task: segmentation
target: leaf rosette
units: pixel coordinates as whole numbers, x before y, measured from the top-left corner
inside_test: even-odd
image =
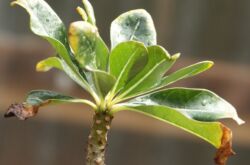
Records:
[[[109,49],[99,34],[92,5],[87,0],[83,0],[84,9],[78,6],[77,10],[83,20],[77,21],[70,24],[68,34],[66,31],[66,27],[58,16],[48,4],[43,0],[16,0],[11,4],[21,6],[30,14],[30,27],[33,33],[47,40],[55,49],[57,56],[47,58],[39,62],[36,67],[37,71],[45,72],[55,68],[66,73],[69,77],[79,85],[93,97],[94,102],[80,98],[73,97],[46,90],[36,90],[29,93],[25,101],[21,104],[12,104],[5,115],[7,117],[15,116],[23,120],[32,117],[37,114],[40,107],[51,104],[58,103],[82,103],[91,106],[96,113],[101,112],[112,114],[125,110],[136,112],[146,115],[175,126],[195,135],[200,138],[215,146],[218,150],[215,160],[217,164],[221,165],[225,164],[227,157],[233,154],[231,147],[232,134],[231,130],[218,121],[219,119],[230,118],[234,119],[239,125],[245,122],[239,118],[235,109],[232,105],[211,91],[204,89],[195,89],[179,87],[171,88],[165,88],[177,81],[195,76],[207,70],[213,66],[213,61],[203,61],[180,69],[169,74],[168,71],[180,57],[179,53],[172,55],[160,45],[157,45],[156,32],[152,18],[148,12],[142,9],[132,10],[121,15],[112,22],[110,30],[111,48]]]

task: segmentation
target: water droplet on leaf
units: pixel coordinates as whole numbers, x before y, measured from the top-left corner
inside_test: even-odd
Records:
[[[203,100],[202,102],[202,106],[205,106],[207,104],[207,100]]]

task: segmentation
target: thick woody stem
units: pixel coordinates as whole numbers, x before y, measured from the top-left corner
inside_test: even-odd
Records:
[[[90,134],[88,138],[87,156],[86,165],[105,165],[105,151],[107,144],[107,139],[108,131],[110,130],[111,122],[113,118],[113,116],[106,112],[103,111],[95,113],[95,114],[93,118],[93,123]]]

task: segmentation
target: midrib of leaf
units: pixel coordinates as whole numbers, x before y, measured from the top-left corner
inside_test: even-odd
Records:
[[[190,102],[191,100],[201,95],[203,92],[199,92],[199,93],[194,95],[187,100],[186,103]],[[173,90],[173,92],[174,92],[174,91]],[[169,97],[169,96],[168,95],[168,97]]]
[[[151,75],[152,72],[158,68],[158,66],[159,66],[166,61],[165,60],[164,58],[163,60],[162,60],[158,63],[144,76],[132,86],[127,90],[123,93],[117,97],[118,98],[113,101],[115,102],[119,102],[125,99],[122,98],[125,96],[139,85],[147,78]]]
[[[173,73],[168,76],[164,77],[161,84],[160,83],[159,88],[166,87],[164,86],[170,85],[170,84],[185,78],[187,78],[193,75],[194,76],[208,69],[207,67],[206,69],[199,72],[195,74],[192,74],[198,71],[196,70],[199,70],[201,66],[198,67],[197,65],[198,68],[196,68],[191,71],[190,71],[186,74],[182,76],[178,77],[178,74],[182,74],[181,72],[183,71],[188,72],[184,70],[188,68],[188,70],[189,69],[192,67],[192,66],[193,65],[189,66],[186,68],[184,68]],[[201,62],[199,63],[193,64],[196,65],[200,64],[203,62]],[[177,78],[174,77],[177,76]],[[209,68],[211,67],[210,65]],[[204,62],[206,61],[202,61]],[[188,67],[191,67],[189,68]]]
[[[123,75],[126,70],[127,67],[130,63],[133,58],[136,54],[139,49],[137,47],[133,54],[129,57],[129,59],[125,65],[124,66],[121,72],[118,77],[116,82],[113,88],[111,93],[111,97],[114,97],[115,93],[117,89],[117,85],[118,86]]]
[[[187,78],[191,75],[191,76],[195,76],[197,74],[193,75],[193,73],[197,72],[197,68],[195,69],[187,74],[186,74],[183,76],[176,78],[178,79],[174,78],[173,80],[173,76],[175,76],[179,74],[179,72],[177,71],[171,74],[175,74],[173,75],[169,74],[171,75],[164,77],[162,81],[159,86],[152,89],[150,89],[146,91],[138,93],[136,96],[131,96],[124,98],[121,100],[119,100],[119,102],[125,100],[135,98],[135,97],[151,93],[152,92],[159,90],[173,83],[182,79]],[[165,80],[170,79],[167,81]],[[185,69],[184,67],[183,69]]]
[[[169,75],[171,76],[168,76],[164,77],[161,84],[163,84],[158,87],[160,88],[164,86],[170,85],[172,83],[181,79],[183,79],[190,76],[191,74],[192,76],[192,72],[193,73],[196,71],[191,71],[191,72],[185,75],[180,77],[177,79],[168,79],[174,76]]]
[[[136,24],[134,29],[131,35],[129,40],[133,40],[133,39],[135,35],[135,33],[138,29],[141,22],[140,23],[140,19]]]

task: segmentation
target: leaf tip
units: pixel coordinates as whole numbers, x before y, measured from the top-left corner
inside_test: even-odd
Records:
[[[11,8],[12,7],[18,4],[18,2],[16,1],[12,1],[10,4]]]
[[[202,61],[201,64],[207,68],[205,69],[210,69],[214,64],[214,62],[212,61]]]
[[[222,133],[221,144],[216,153],[216,155],[214,159],[215,163],[218,165],[225,165],[228,158],[229,157],[233,155],[235,155],[235,153],[232,149],[232,131],[228,128],[225,126],[221,124]]]
[[[208,68],[211,68],[214,64],[214,62],[212,61],[207,61],[208,63]]]
[[[245,123],[245,121],[243,120],[237,116],[237,117],[232,118],[237,122],[238,125],[241,125]]]
[[[177,53],[171,56],[172,61],[173,60],[176,60],[180,58],[181,53]]]
[[[237,111],[234,106],[233,106],[229,103],[228,102],[229,107],[227,108],[232,110],[228,112],[230,113],[228,115],[239,125],[241,125],[245,123],[245,121],[241,119],[238,115]]]
[[[44,62],[40,62],[38,63],[37,63],[36,67],[36,71],[39,72],[45,72],[51,69],[50,67],[46,67],[43,63]]]
[[[25,120],[36,115],[38,111],[38,107],[30,105],[26,104],[28,103],[24,103],[20,104],[16,103],[15,104],[11,104],[7,110],[7,111],[4,115],[5,118],[14,117],[16,117],[21,120]]]

